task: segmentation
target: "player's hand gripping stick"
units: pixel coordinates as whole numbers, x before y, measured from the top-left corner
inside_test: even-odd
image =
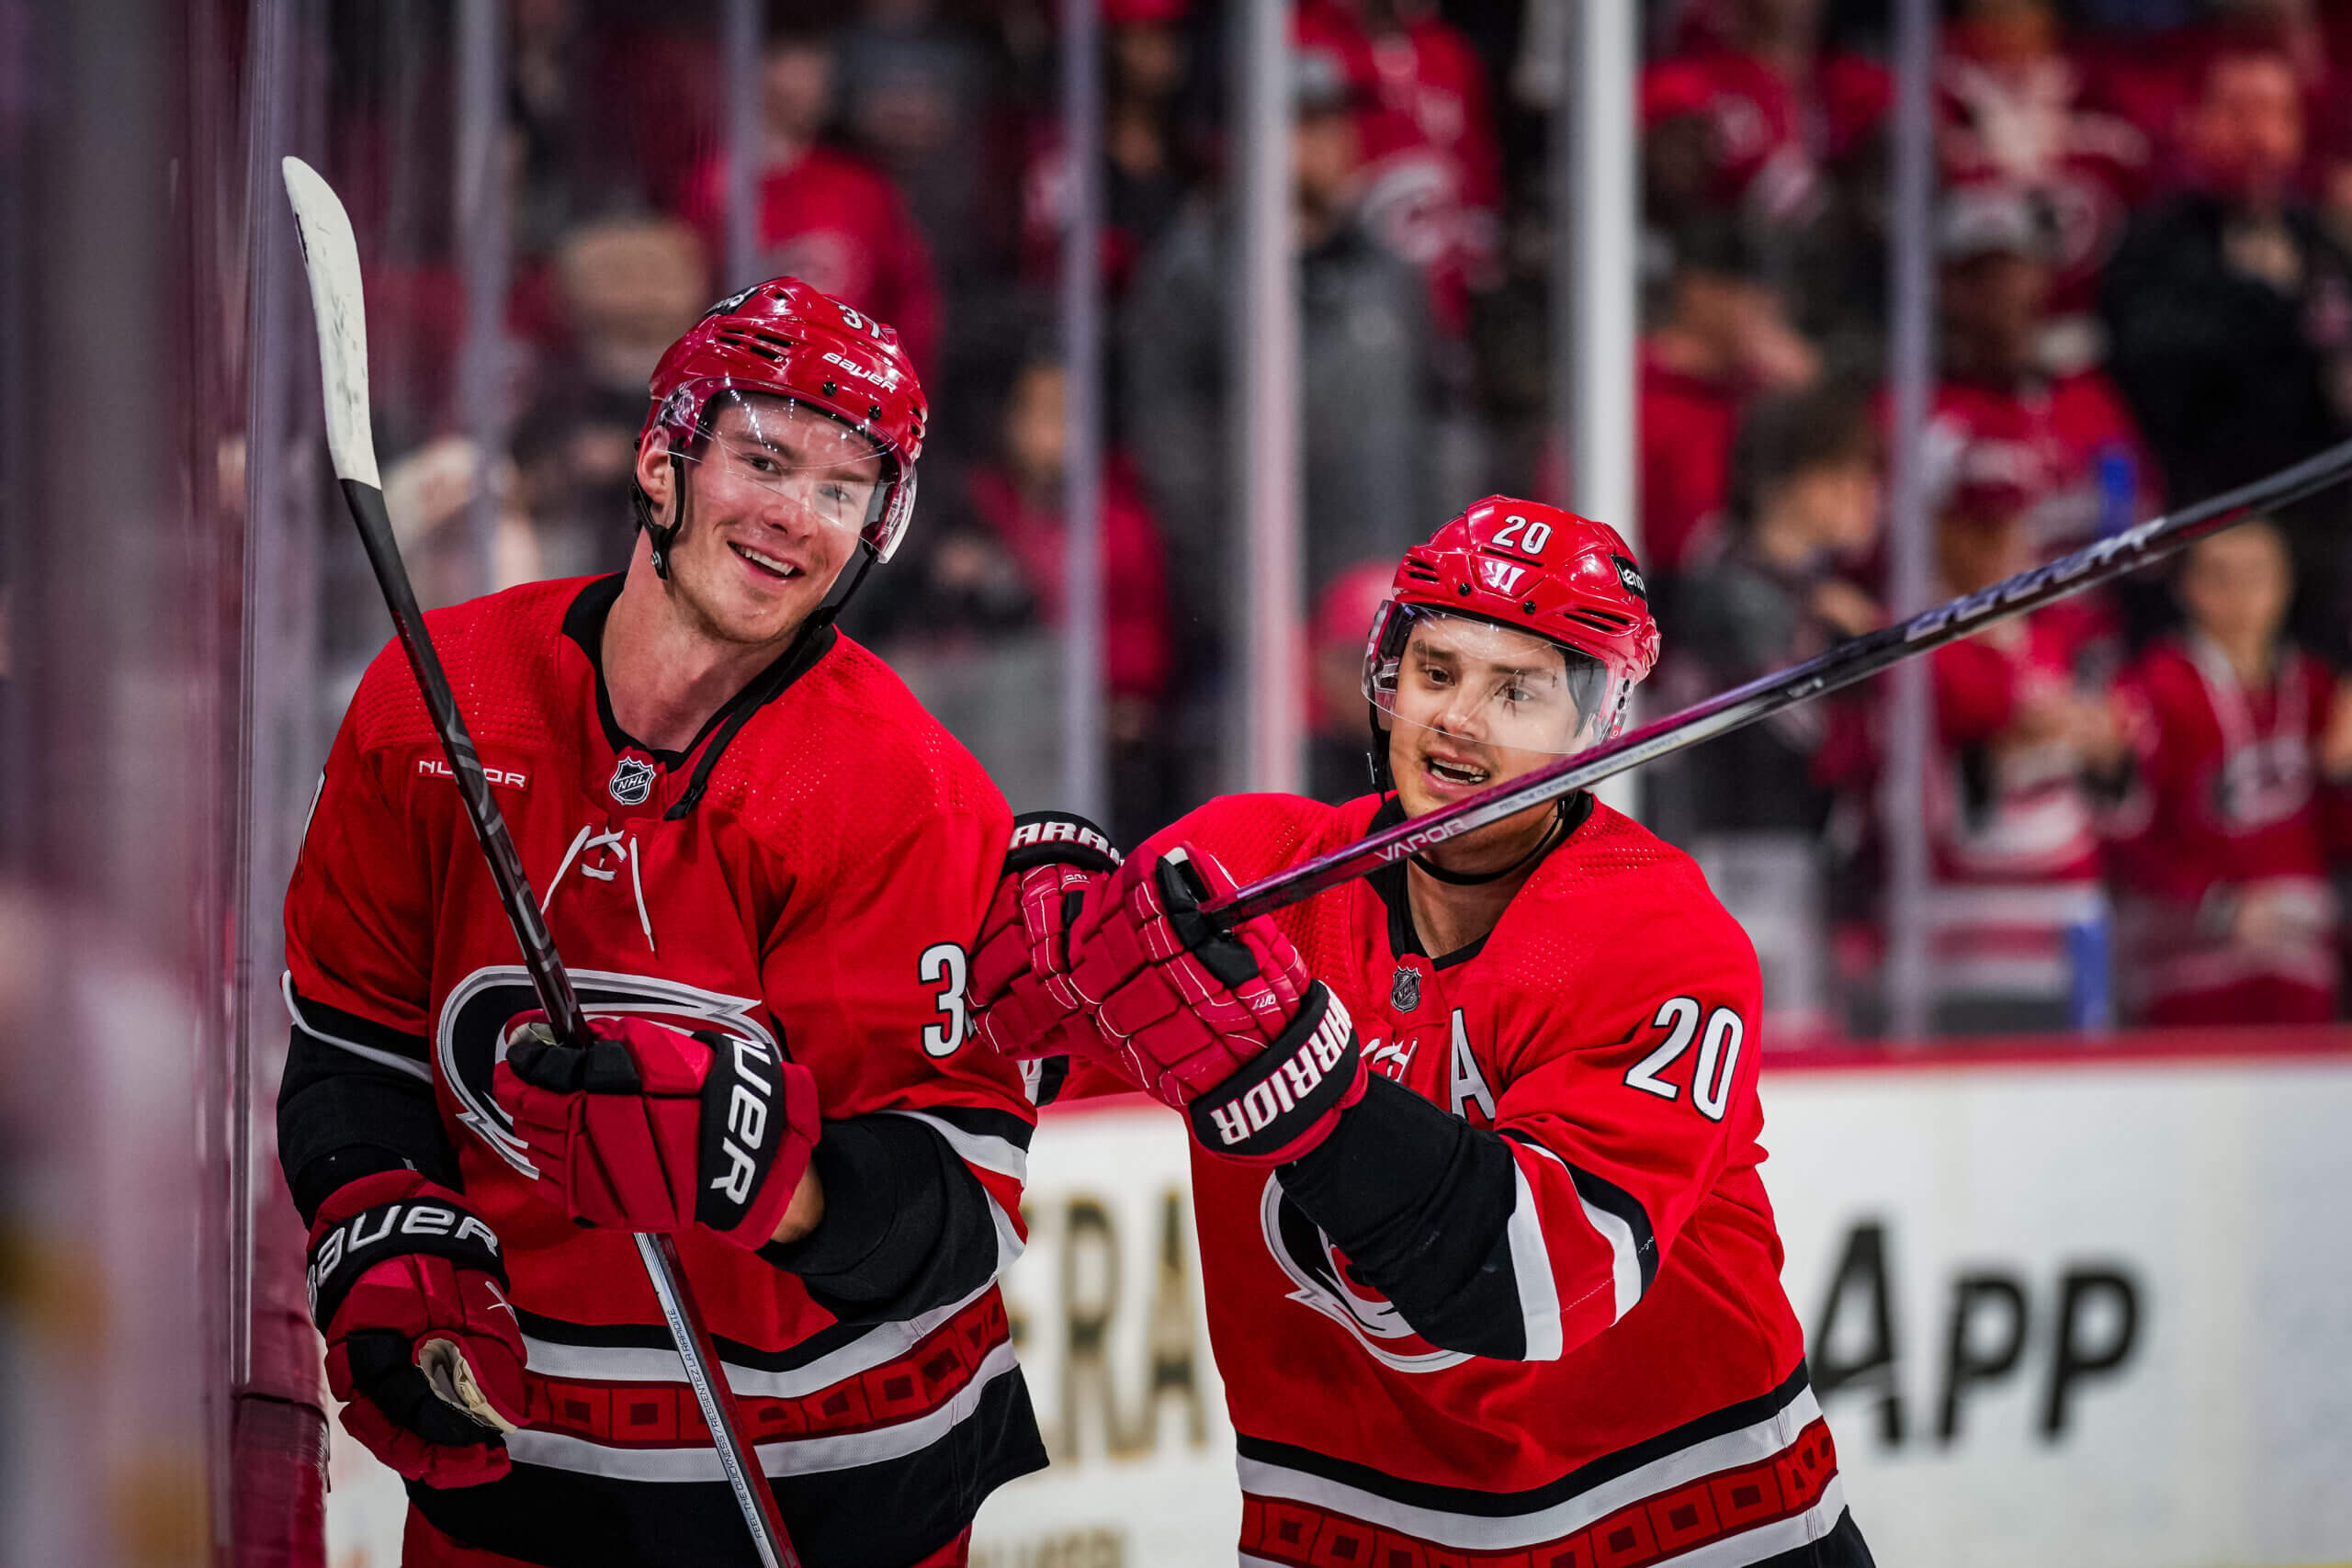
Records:
[[[1121,859],[1107,835],[1082,817],[1042,810],[1016,817],[1003,869],[973,949],[970,990],[977,1010],[976,1035],[987,1047],[1016,1059],[1088,1054],[1096,1032],[1083,1003],[1069,985],[1069,927],[1088,895],[1117,871]]]
[[[346,211],[325,180],[298,158],[286,157],[280,163],[303,250],[320,342],[326,431],[331,459],[464,806],[543,1008],[563,1041],[584,1043],[590,1036],[580,1006],[528,886],[522,865],[423,620],[390,525],[369,428],[365,316],[356,245]],[[686,1284],[675,1243],[666,1233],[639,1233],[637,1247],[728,1480],[764,1568],[798,1568],[799,1561],[783,1524],[772,1488],[759,1471],[713,1341]]]
[[[310,1235],[308,1283],[313,1319],[324,1336],[330,1389],[345,1405],[341,1419],[353,1437],[401,1476],[437,1487],[461,1487],[500,1479],[511,1466],[502,1434],[517,1429],[525,1416],[524,1349],[514,1314],[505,1297],[506,1278],[498,1238],[457,1194],[412,1171],[388,1171],[362,1178],[339,1190],[322,1206]]]
[[[583,1224],[636,1231],[674,1233],[700,1224],[731,1244],[752,1250],[771,1240],[808,1167],[820,1131],[816,1084],[808,1070],[748,1036],[703,1030],[690,1034],[639,1017],[593,1019],[585,1049],[558,1042],[544,1014],[532,1012],[509,1026],[509,1050],[494,1070],[494,1094],[528,1145],[541,1194]]]
[[[1264,917],[1223,930],[1203,911],[1208,898],[1233,891],[1233,882],[1213,858],[1181,845],[1152,862],[1132,861],[1088,898],[1070,936],[1070,986],[1089,1006],[1102,1043],[1086,1042],[1086,1055],[1113,1051],[1122,1070],[1155,1097],[1187,1112],[1194,1136],[1212,1153],[1252,1163],[1278,1164],[1297,1158],[1329,1134],[1340,1111],[1362,1098],[1366,1084],[1357,1038],[1345,1008],[1326,985],[1310,977],[1292,943]]]

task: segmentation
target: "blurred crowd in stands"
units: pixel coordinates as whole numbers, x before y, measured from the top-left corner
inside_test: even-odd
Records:
[[[501,438],[459,417],[465,328],[448,45],[406,0],[338,6],[328,159],[368,242],[379,424],[393,508],[427,585],[469,582],[463,519],[488,496],[503,580],[617,569],[631,546],[625,479],[654,356],[716,295],[792,272],[899,328],[935,410],[914,534],[847,617],[979,754],[1019,807],[1052,802],[1059,775],[1065,381],[1055,307],[1068,189],[1055,0],[775,0],[762,40],[754,271],[723,277],[729,175],[716,1],[511,0],[504,91],[511,283],[496,367]],[[1939,597],[1964,592],[2352,435],[2352,6],[2325,0],[1946,0],[1934,88],[1939,371],[1923,461]],[[1938,653],[1929,776],[1939,1029],[2329,1021],[2344,1011],[2338,888],[2352,849],[2352,532],[2335,495],[2200,544],[2177,570],[2057,605]],[[1666,637],[1650,716],[1804,658],[1886,620],[1889,8],[1855,0],[1654,0],[1643,6],[1639,544]],[[1567,0],[1297,0],[1292,73],[1314,789],[1337,799],[1364,789],[1361,645],[1396,554],[1473,498],[1494,491],[1557,498],[1566,480],[1551,435],[1546,147]],[[1107,457],[1102,529],[1114,831],[1130,842],[1214,790],[1241,711],[1228,396],[1235,246],[1227,204],[1226,7],[1212,0],[1102,0]],[[1704,747],[1646,776],[1644,818],[1698,854],[1763,952],[1777,1041],[1872,1032],[1883,1014],[1884,694],[1866,687]]]

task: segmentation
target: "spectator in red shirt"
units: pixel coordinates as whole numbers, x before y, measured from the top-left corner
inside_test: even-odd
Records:
[[[1946,646],[1931,655],[1938,732],[1945,755],[1930,773],[1928,806],[1939,880],[1965,884],[2090,883],[2099,872],[2093,795],[2083,784],[2086,772],[2111,780],[2130,751],[2120,709],[2098,689],[2107,628],[2104,618],[2068,600]],[[2032,565],[2026,496],[2013,487],[1987,482],[1959,490],[1939,517],[1937,538],[1941,596],[1973,593]]]
[[[1467,331],[1470,291],[1493,287],[1503,192],[1500,144],[1484,65],[1465,36],[1423,0],[1302,0],[1295,25],[1303,47],[1332,50],[1344,62],[1362,102],[1357,113],[1364,161],[1360,209],[1363,222],[1383,243],[1422,270],[1430,284],[1434,321],[1451,337]]]
[[[1929,502],[1936,509],[1962,488],[2008,487],[2022,498],[2030,548],[2036,558],[2050,558],[2156,512],[2153,473],[2131,415],[2105,374],[2095,369],[2052,375],[2042,364],[2052,273],[2052,233],[2043,206],[2015,186],[1987,185],[1956,190],[1945,200],[1939,239],[1943,263],[1939,298],[1943,318],[1942,379],[1936,391],[1928,438]]]
[[[2048,216],[2054,305],[2064,317],[2077,318],[2090,307],[2096,274],[2120,238],[2129,207],[2143,193],[2153,153],[2139,128],[2091,102],[2086,73],[2063,49],[2060,19],[2049,0],[1968,0],[1947,36],[1936,74],[1937,140],[1943,175],[1955,186],[1997,182],[2030,195]],[[2098,347],[2081,321],[2070,346],[2069,363],[2089,363]]]
[[[1702,205],[1736,208],[1772,227],[1802,223],[1818,211],[1824,165],[1844,161],[1867,141],[1892,103],[1891,79],[1882,66],[1856,56],[1819,54],[1820,6],[1816,0],[1727,0],[1687,22],[1680,49],[1643,70],[1638,108],[1645,135],[1689,141],[1691,129],[1702,128],[1693,180],[1678,193]],[[1672,222],[1684,213],[1662,214]]]
[[[2136,717],[2137,782],[2115,826],[2110,864],[2118,903],[2120,991],[2130,1017],[2153,1025],[2324,1021],[2335,1016],[2338,994],[2337,910],[2328,877],[2331,848],[2323,794],[2352,775],[2352,703],[2331,671],[2282,635],[2293,581],[2284,536],[2259,519],[2191,547],[2176,584],[2187,625],[2149,649],[2129,672],[2123,688]]]
[[[2079,978],[2068,932],[2104,923],[2098,814],[2117,790],[2131,754],[2120,711],[2102,688],[2107,628],[2102,615],[2064,601],[1939,649],[1930,658],[1936,740],[1921,801],[1929,835],[1937,920],[1932,938],[1939,1029],[1954,1032],[2061,1028],[2068,1022]],[[2032,564],[2025,495],[2010,487],[1984,484],[1957,492],[1938,522],[1939,595],[1974,592]]]
[[[1685,568],[1702,525],[1723,507],[1737,420],[1747,399],[1760,392],[1800,389],[1816,378],[1819,359],[1811,344],[1787,322],[1777,295],[1758,276],[1757,258],[1735,222],[1717,218],[1688,225],[1676,238],[1672,269],[1664,287],[1661,315],[1641,345],[1639,393],[1640,494],[1643,559],[1654,578],[1668,579]]]
[[[928,378],[936,371],[942,310],[929,251],[897,188],[872,165],[820,140],[833,109],[836,51],[830,33],[780,26],[769,34],[763,56],[761,172],[757,186],[759,255],[752,265],[755,276],[791,275],[895,326],[919,374]],[[727,177],[722,158],[714,154],[690,180],[684,215],[700,228],[714,257],[725,255]],[[729,288],[747,280],[721,279]]]

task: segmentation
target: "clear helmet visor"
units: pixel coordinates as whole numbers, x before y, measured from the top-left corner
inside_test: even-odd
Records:
[[[1378,615],[1365,660],[1364,694],[1393,728],[1453,742],[1448,750],[1484,749],[1552,758],[1577,752],[1610,739],[1623,723],[1630,683],[1612,676],[1601,663],[1558,642],[1487,620],[1390,602]]]
[[[753,505],[785,504],[809,525],[863,539],[886,561],[902,537],[914,496],[914,477],[875,440],[816,404],[784,397],[719,387],[706,404],[699,440],[674,455],[693,467],[696,490],[716,499],[729,496]]]

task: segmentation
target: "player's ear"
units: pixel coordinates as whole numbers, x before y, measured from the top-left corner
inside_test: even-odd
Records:
[[[669,443],[666,432],[657,430],[650,433],[638,447],[635,462],[635,478],[650,500],[658,517],[665,514],[673,499],[674,467],[669,460]]]

